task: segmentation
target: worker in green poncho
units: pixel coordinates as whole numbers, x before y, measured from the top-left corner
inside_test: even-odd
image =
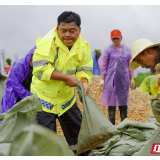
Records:
[[[159,92],[160,94],[160,83],[159,78],[160,80],[160,75],[158,75],[158,79],[156,75],[149,75],[151,76],[147,76],[143,81],[140,86],[138,90],[144,93],[150,94],[151,95],[155,97],[156,97]]]

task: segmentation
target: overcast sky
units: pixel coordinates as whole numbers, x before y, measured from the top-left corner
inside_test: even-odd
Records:
[[[82,5],[43,5],[39,6],[37,5],[33,5],[8,6],[0,5],[0,53],[3,48],[5,51],[5,58],[11,58],[14,62],[14,54],[18,54],[20,59],[25,56],[32,47],[36,44],[36,40],[38,37],[42,37],[57,24],[57,17],[64,11],[73,11],[78,13],[81,17],[81,32],[84,37],[89,43],[92,51],[99,48],[102,52],[105,47],[111,43],[110,37],[110,33],[112,29],[117,29],[121,30],[123,38],[123,43],[130,47],[137,39],[142,38],[146,38],[150,40],[154,43],[160,43],[160,5],[137,6],[139,5],[119,5],[115,6],[111,5],[99,5],[95,6],[87,5],[88,6]],[[138,71],[143,72],[150,71],[145,69],[139,68]]]

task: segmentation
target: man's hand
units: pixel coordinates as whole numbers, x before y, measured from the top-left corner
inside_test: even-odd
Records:
[[[65,81],[68,86],[70,87],[74,87],[78,84],[76,83],[79,83],[79,81],[76,77],[68,75]]]
[[[79,84],[79,81],[76,77],[69,75],[61,73],[58,72],[54,70],[51,76],[51,80],[57,80],[66,82],[66,84],[70,87],[75,87],[78,82]]]
[[[84,90],[84,94],[86,95],[89,91],[88,82],[86,81],[82,83],[81,84]]]

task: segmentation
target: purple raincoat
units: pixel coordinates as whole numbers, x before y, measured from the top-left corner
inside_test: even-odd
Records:
[[[24,98],[27,96],[33,95],[31,94],[32,93],[25,89],[26,88],[22,85],[23,81],[27,78],[29,72],[30,64],[31,55],[33,55],[36,48],[36,46],[34,46],[29,52],[26,56],[27,57],[19,59],[14,62],[10,73],[6,83],[6,87],[3,95],[1,105],[2,105],[1,112],[2,113],[6,112],[7,111],[14,106],[18,98],[18,96],[23,99]]]
[[[98,61],[99,67],[101,71],[101,75],[105,75],[104,83],[104,87],[101,99],[101,104],[105,106],[122,106],[126,105],[128,106],[130,78],[130,75],[133,75],[134,72],[133,71],[129,71],[129,63],[131,59],[131,53],[130,48],[126,46],[123,44],[121,44],[120,48],[116,49],[112,43],[111,45],[110,45],[106,48],[101,56]]]

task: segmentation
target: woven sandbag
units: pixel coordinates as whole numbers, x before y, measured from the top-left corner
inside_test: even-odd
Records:
[[[77,156],[78,155],[88,150],[90,150],[100,145],[105,142],[113,136],[117,134],[118,132],[116,128],[106,117],[99,107],[90,96],[88,93],[85,97],[84,95],[84,91],[80,83],[79,84],[78,82],[77,87],[79,98],[81,101],[83,105],[83,113],[81,127],[78,138],[77,152]]]
[[[153,113],[155,116],[158,122],[160,123],[160,93],[159,95],[158,93],[157,98],[153,99],[151,99],[151,105]]]
[[[28,96],[26,97],[22,100],[14,105],[11,109],[6,112],[2,114],[0,114],[0,120],[2,120],[2,122],[0,125],[0,143],[11,143],[12,141],[23,128],[33,123],[35,123],[35,118],[37,114],[37,112],[42,110],[41,104],[39,101],[38,97],[35,95],[31,96]]]
[[[73,152],[71,151],[69,147],[65,141],[62,136],[58,135],[53,131],[52,131],[49,129],[39,125],[35,124],[31,124],[23,129],[17,136],[13,141],[13,143],[12,143],[9,155],[12,156],[74,156]]]
[[[152,148],[153,144],[157,144],[156,143],[160,144],[160,127],[159,127],[156,132],[145,146],[146,147],[142,148],[142,150],[137,154],[134,156],[160,156],[159,152],[158,154],[155,154],[151,153]]]

